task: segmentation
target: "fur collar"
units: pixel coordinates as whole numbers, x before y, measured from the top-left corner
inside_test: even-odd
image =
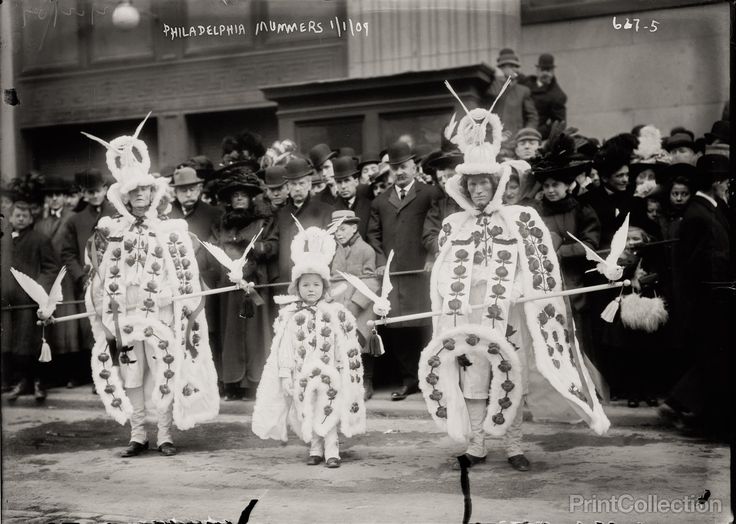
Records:
[[[107,193],[107,197],[109,201],[122,216],[135,220],[126,205],[128,200],[127,193],[123,193],[121,183],[117,182],[110,186]],[[152,178],[153,182],[152,201],[150,206],[146,213],[147,218],[157,218],[159,214],[158,207],[167,190],[168,182],[163,178]]]
[[[498,169],[493,175],[500,174],[498,186],[491,200],[482,211],[484,214],[491,214],[500,209],[503,204],[502,199],[504,193],[512,172],[512,168],[518,172],[522,173],[530,169],[529,164],[522,160],[508,160],[498,165]],[[446,193],[464,210],[477,217],[481,212],[467,195],[460,184],[463,175],[457,173],[447,181],[445,187]]]

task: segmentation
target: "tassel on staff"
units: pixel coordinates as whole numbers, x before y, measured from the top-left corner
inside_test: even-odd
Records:
[[[611,301],[606,307],[603,311],[600,316],[605,322],[612,323],[619,309],[622,298],[623,290],[623,286],[618,296]]]
[[[39,362],[46,363],[51,361],[52,357],[50,347],[45,337],[45,325],[42,328],[42,339],[41,352],[39,358]]]
[[[382,356],[385,352],[384,344],[374,325],[368,338],[367,343],[368,353],[374,357],[378,357]]]

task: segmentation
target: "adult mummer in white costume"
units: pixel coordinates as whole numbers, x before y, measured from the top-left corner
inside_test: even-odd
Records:
[[[137,138],[145,119],[133,136],[120,136],[109,143],[87,134],[107,148],[107,165],[117,181],[108,189],[108,198],[118,212],[117,216],[101,218],[88,247],[89,261],[93,269],[85,299],[87,311],[94,314],[91,320],[95,343],[92,352],[92,370],[94,383],[108,414],[122,425],[130,419],[131,435],[129,446],[121,453],[125,458],[138,455],[149,447],[144,425],[147,399],[156,412],[158,425],[158,450],[166,457],[177,453],[171,433],[172,423],[183,430],[216,416],[220,408],[216,373],[210,350],[202,298],[178,298],[200,291],[200,281],[194,246],[185,221],[161,218],[157,209],[166,192],[167,182],[150,174],[150,161],[145,143]]]
[[[507,435],[504,443],[510,464],[518,470],[530,469],[520,445],[522,413],[525,400],[535,417],[583,418],[599,435],[605,433],[609,426],[575,340],[571,314],[563,297],[551,296],[562,290],[559,265],[549,232],[535,209],[501,203],[513,167],[522,172],[530,167],[523,161],[495,162],[501,145],[502,123],[495,114],[480,108],[468,112],[460,122],[454,140],[464,155],[464,163],[457,166],[455,175],[446,183],[446,191],[463,210],[446,217],[438,238],[439,250],[431,275],[432,310],[442,314],[434,317],[433,339],[422,353],[419,366],[421,388],[431,416],[455,440],[467,445],[466,457],[471,465],[484,461],[486,454],[485,437]],[[486,142],[486,128],[491,127],[491,140]],[[522,297],[536,300],[515,303]]]

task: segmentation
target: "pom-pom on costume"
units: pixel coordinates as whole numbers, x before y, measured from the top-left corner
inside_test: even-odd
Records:
[[[339,303],[325,301],[328,291],[325,287],[322,298],[312,304],[296,299],[282,307],[274,325],[274,336],[270,355],[266,363],[257,392],[252,424],[253,432],[263,439],[287,440],[287,424],[305,442],[313,442],[310,454],[337,458],[337,429],[347,437],[364,432],[366,419],[362,383],[363,372],[355,318]],[[295,293],[300,278],[306,274],[317,274],[327,283],[330,277],[329,265],[335,252],[335,241],[329,233],[316,227],[311,227],[299,232],[293,239],[291,254],[294,263],[290,292]],[[288,395],[281,385],[284,378],[292,382],[292,394]],[[324,437],[324,450],[318,449]]]
[[[169,432],[172,421],[180,429],[188,429],[198,423],[215,417],[219,410],[217,379],[209,345],[207,325],[201,298],[171,300],[177,296],[201,291],[194,246],[184,220],[160,220],[156,209],[167,188],[166,182],[149,174],[150,162],[145,144],[137,138],[142,122],[134,136],[118,137],[110,143],[88,135],[107,147],[107,164],[116,180],[108,190],[108,198],[120,214],[101,219],[88,246],[88,257],[93,270],[85,298],[87,310],[96,314],[91,320],[95,343],[92,352],[92,370],[94,383],[108,414],[121,424],[131,420],[132,442],[145,443],[145,399],[158,411],[159,444],[172,441]],[[151,204],[144,216],[134,216],[127,204],[129,191],[149,185],[152,189]],[[142,160],[135,158],[134,149]]]
[[[501,199],[511,172],[511,162],[497,163],[496,158],[500,145],[501,121],[483,109],[473,109],[461,120],[454,141],[465,155],[465,163],[456,167],[457,174],[446,183],[446,191],[463,210],[445,218],[438,240],[439,250],[431,275],[432,310],[443,312],[434,318],[434,337],[421,354],[419,373],[420,385],[431,416],[456,441],[469,444],[467,453],[476,457],[485,457],[484,434],[502,435],[515,424],[520,425],[521,396],[529,391],[536,399],[547,401],[546,409],[571,406],[598,434],[604,433],[609,425],[575,342],[572,320],[563,298],[543,298],[562,289],[559,265],[549,232],[535,209],[521,206],[503,206]],[[496,188],[490,201],[481,210],[474,204],[462,183],[464,177],[470,178],[489,174]],[[521,295],[541,299],[515,305]],[[492,126],[492,143],[485,142],[487,124]],[[534,413],[533,401],[529,397],[528,402]],[[536,412],[542,418],[550,413]]]

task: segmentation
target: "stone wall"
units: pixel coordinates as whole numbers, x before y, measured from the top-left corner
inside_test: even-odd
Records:
[[[524,73],[532,74],[540,52],[550,52],[555,56],[556,72],[560,85],[568,95],[568,120],[584,133],[603,138],[628,130],[638,124],[654,124],[666,135],[673,126],[683,125],[699,135],[710,130],[711,124],[718,119],[729,96],[729,4],[722,3],[702,6],[638,12],[630,17],[640,18],[640,31],[614,29],[611,16],[523,26],[520,51]],[[658,22],[656,33],[643,29],[644,24],[649,28],[653,19]],[[625,22],[626,15],[616,15],[617,23]]]

